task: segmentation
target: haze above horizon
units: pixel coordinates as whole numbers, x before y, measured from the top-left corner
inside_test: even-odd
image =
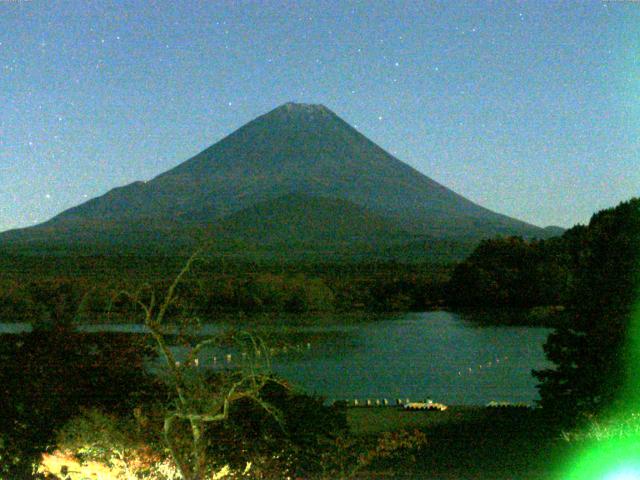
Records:
[[[0,231],[37,224],[66,209],[133,181],[150,179],[184,161],[256,117],[288,101],[325,105],[389,152],[431,178],[486,208],[541,226],[585,223],[594,212],[639,194],[640,66],[637,53],[640,24],[640,5],[629,2],[430,3],[414,2],[287,2],[233,4],[229,2],[49,2],[20,0],[0,3],[0,88],[3,104],[0,121]]]

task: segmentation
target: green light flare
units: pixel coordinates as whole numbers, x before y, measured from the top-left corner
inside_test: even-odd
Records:
[[[564,480],[640,480],[640,434],[633,437],[595,442],[580,452],[566,473],[560,477]]]
[[[604,480],[636,480],[640,478],[640,469],[635,467],[629,468],[623,468],[615,471],[607,475]]]
[[[640,431],[636,431],[637,427],[633,426],[627,431],[609,433],[613,438],[605,440],[591,441],[575,457],[564,474],[558,477],[562,480],[640,480]],[[640,289],[636,287],[636,298],[638,298],[631,311],[626,343],[625,354],[626,369],[625,384],[617,404],[604,413],[603,418],[608,418],[614,424],[625,424],[633,414],[640,415],[640,294]],[[637,280],[635,285],[640,285]]]

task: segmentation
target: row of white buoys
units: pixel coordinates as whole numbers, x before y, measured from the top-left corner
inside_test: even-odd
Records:
[[[284,346],[279,348],[275,347],[271,347],[269,351],[272,356],[282,353],[285,354],[291,351],[300,352],[311,349],[311,343],[307,342],[306,344],[299,344],[292,346]],[[220,359],[216,354],[212,358],[213,365],[218,365],[218,362],[225,362],[229,364],[233,362],[233,353],[223,353]],[[240,356],[244,362],[248,357],[248,352],[241,352]],[[200,361],[196,358],[191,364],[198,367]],[[261,350],[256,350],[255,355],[260,358],[262,354]],[[177,360],[175,363],[176,367],[180,367],[183,363]]]
[[[306,346],[306,350],[311,350],[311,343],[307,342],[306,345],[299,344],[292,346],[283,346],[279,348],[275,347],[271,347],[269,350],[271,355],[276,355],[281,353],[286,354],[291,351],[296,352],[303,352]]]
[[[233,358],[231,353],[227,353],[229,354],[225,354],[222,358],[227,363],[231,363]],[[212,360],[214,365],[218,363],[218,358],[217,356],[213,356]],[[243,354],[243,358],[245,354]]]
[[[198,367],[199,367],[199,359],[197,358],[193,360],[193,366]],[[181,362],[180,361],[176,361],[175,364],[176,367],[180,367],[181,366]]]
[[[360,407],[385,406],[389,406],[389,402],[386,398],[381,400],[379,399],[368,399],[361,401],[358,399],[353,399],[352,403],[348,403],[347,406]]]
[[[514,402],[500,401],[491,401],[485,405],[489,408],[522,408],[526,409],[533,408],[532,406],[526,403],[522,402],[512,403]]]
[[[354,399],[350,401],[342,402],[333,402],[336,403],[342,403],[349,407],[386,407],[390,406],[389,400],[385,398],[381,399],[365,399],[367,400]],[[395,405],[401,407],[405,405],[410,403],[409,398],[403,399],[395,399]]]
[[[479,364],[475,369],[476,372],[485,369],[491,368],[497,366],[501,363],[509,360],[509,356],[505,356],[501,359],[497,357],[493,360],[487,362],[483,364]],[[469,367],[466,369],[458,370],[457,373],[458,376],[462,376],[468,374],[474,374],[474,367]]]
[[[398,398],[395,401],[395,407],[407,410],[430,410],[445,411],[448,407],[441,403],[434,402],[430,399],[422,400],[424,401],[413,402],[408,398],[404,399]],[[390,402],[386,399],[367,399],[363,401],[357,399],[350,401],[337,401],[333,404],[341,404],[347,407],[391,407]]]

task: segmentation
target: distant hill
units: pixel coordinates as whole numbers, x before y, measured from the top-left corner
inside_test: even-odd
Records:
[[[133,247],[192,245],[205,238],[228,244],[252,242],[266,245],[305,244],[307,250],[337,244],[387,245],[396,250],[401,243],[460,241],[466,243],[497,235],[516,235],[544,238],[557,233],[485,209],[441,185],[387,153],[324,106],[288,103],[252,121],[194,157],[147,182],[138,182],[111,190],[104,195],[67,210],[41,225],[0,234],[0,245],[101,245],[108,250],[110,246],[125,245]]]
[[[220,224],[210,230],[223,238],[242,238],[249,241],[260,242],[290,242],[293,238],[298,242],[350,242],[377,239],[389,240],[394,239],[406,239],[409,234],[397,224],[377,214],[346,200],[312,196],[299,193],[291,193],[278,198],[257,203],[222,219]]]
[[[545,234],[546,232],[546,237],[552,237],[561,236],[566,230],[565,228],[557,226],[548,226],[544,228]]]

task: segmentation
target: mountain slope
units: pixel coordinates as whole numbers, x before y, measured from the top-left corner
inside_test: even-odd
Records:
[[[323,210],[325,217],[341,217],[341,206],[350,205],[346,210],[361,220],[355,222],[343,221],[343,238],[362,235],[369,230],[365,217],[396,235],[399,231],[443,239],[473,239],[501,234],[546,237],[545,230],[483,208],[448,189],[403,163],[380,148],[322,105],[286,104],[255,119],[199,154],[148,182],[140,182],[114,189],[102,196],[65,211],[42,225],[2,235],[0,239],[53,237],[107,239],[120,235],[134,242],[137,235],[156,232],[160,239],[164,234],[173,239],[221,223],[237,236],[252,235],[250,227],[243,232],[238,226],[250,224],[242,215],[252,215],[254,232],[261,231],[261,239],[280,238],[287,231],[280,216],[273,234],[268,232],[277,208],[282,212],[292,211],[301,206],[301,198],[323,198],[323,206],[313,214]],[[323,222],[298,218],[296,236],[313,239]],[[279,199],[271,204],[272,216],[260,214],[260,205]],[[253,213],[237,213],[253,207]]]
[[[294,242],[345,243],[361,241],[407,239],[408,233],[395,224],[348,201],[319,197],[313,197],[298,193],[294,193],[255,204],[225,218],[210,230],[219,237],[241,239],[248,241],[267,243],[288,243]]]

